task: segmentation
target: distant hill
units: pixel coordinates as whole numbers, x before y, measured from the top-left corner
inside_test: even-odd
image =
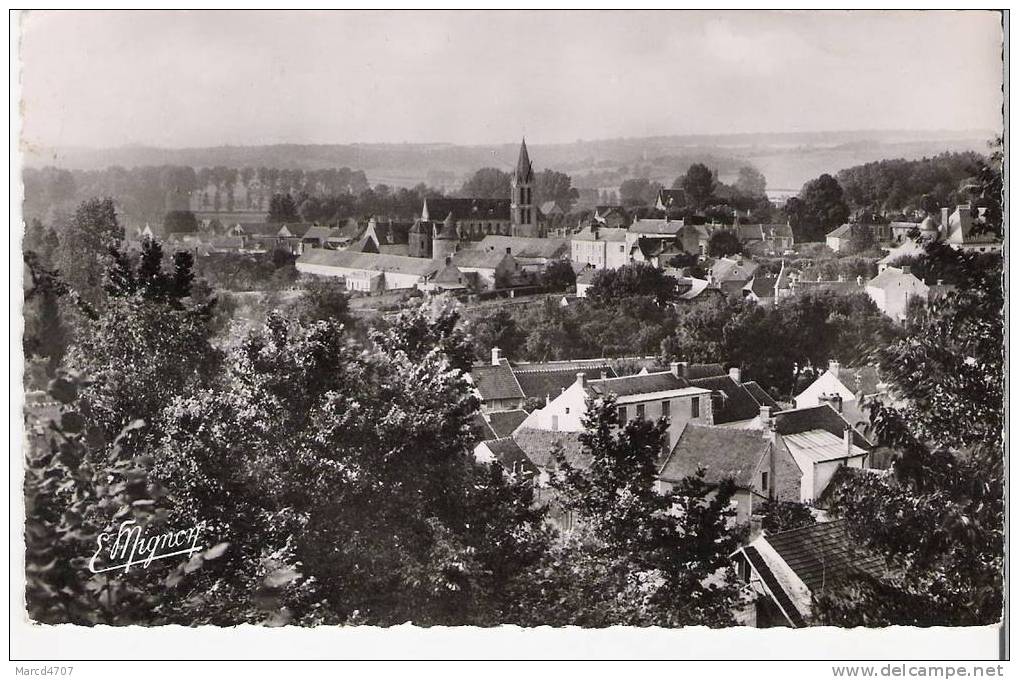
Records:
[[[575,186],[586,188],[617,187],[625,177],[644,176],[668,185],[693,162],[703,162],[717,169],[722,180],[731,179],[741,164],[753,164],[765,174],[770,189],[798,190],[810,178],[876,160],[894,158],[914,159],[945,152],[976,151],[984,154],[992,132],[972,131],[877,131],[709,135],[583,140],[561,144],[528,144],[536,168],[549,167],[572,174]],[[26,149],[25,164],[36,168],[49,165],[72,169],[98,169],[117,165],[125,167],[165,165],[298,168],[311,169],[347,167],[364,170],[370,182],[410,187],[422,181],[434,186],[455,186],[468,174],[483,166],[511,169],[516,159],[519,141],[488,146],[464,146],[449,144],[295,144],[171,149],[151,147]]]

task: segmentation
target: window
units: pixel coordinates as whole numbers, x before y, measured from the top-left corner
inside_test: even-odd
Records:
[[[624,427],[626,424],[628,419],[627,414],[627,407],[623,406],[618,408],[618,418],[620,427]]]
[[[552,415],[552,430],[554,431],[558,431],[558,416],[556,415]]]
[[[670,415],[671,402],[668,400],[663,400],[661,403],[661,413],[662,417],[669,417]]]
[[[645,404],[639,404],[636,408],[636,416],[638,420],[643,420],[645,417]]]
[[[568,414],[570,413],[570,411],[569,407],[565,407],[565,413]]]
[[[766,471],[761,471],[761,487],[764,492],[770,492],[769,481],[769,473]]]
[[[691,418],[698,418],[700,415],[700,399],[696,397],[691,400]]]

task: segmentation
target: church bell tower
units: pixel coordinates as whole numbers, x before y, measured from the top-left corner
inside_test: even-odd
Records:
[[[533,192],[534,176],[525,141],[522,139],[517,165],[511,179],[511,209],[512,235],[517,236],[538,237],[538,219],[537,210],[533,202]]]

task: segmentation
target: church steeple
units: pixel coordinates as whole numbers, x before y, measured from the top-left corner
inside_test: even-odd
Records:
[[[525,140],[522,139],[517,165],[511,179],[511,214],[513,235],[520,236],[538,236],[538,215],[533,203],[533,187],[534,177],[533,168],[528,153]]]

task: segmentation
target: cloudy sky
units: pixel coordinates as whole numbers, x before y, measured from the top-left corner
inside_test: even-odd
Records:
[[[442,142],[473,144],[513,141],[523,135],[537,143],[672,134],[886,129],[995,130],[1001,127],[1001,32],[999,15],[987,12],[809,13],[705,12],[280,13],[180,12],[33,12],[22,18],[22,87],[25,142],[47,146],[114,146],[137,144],[176,147],[263,143]]]

